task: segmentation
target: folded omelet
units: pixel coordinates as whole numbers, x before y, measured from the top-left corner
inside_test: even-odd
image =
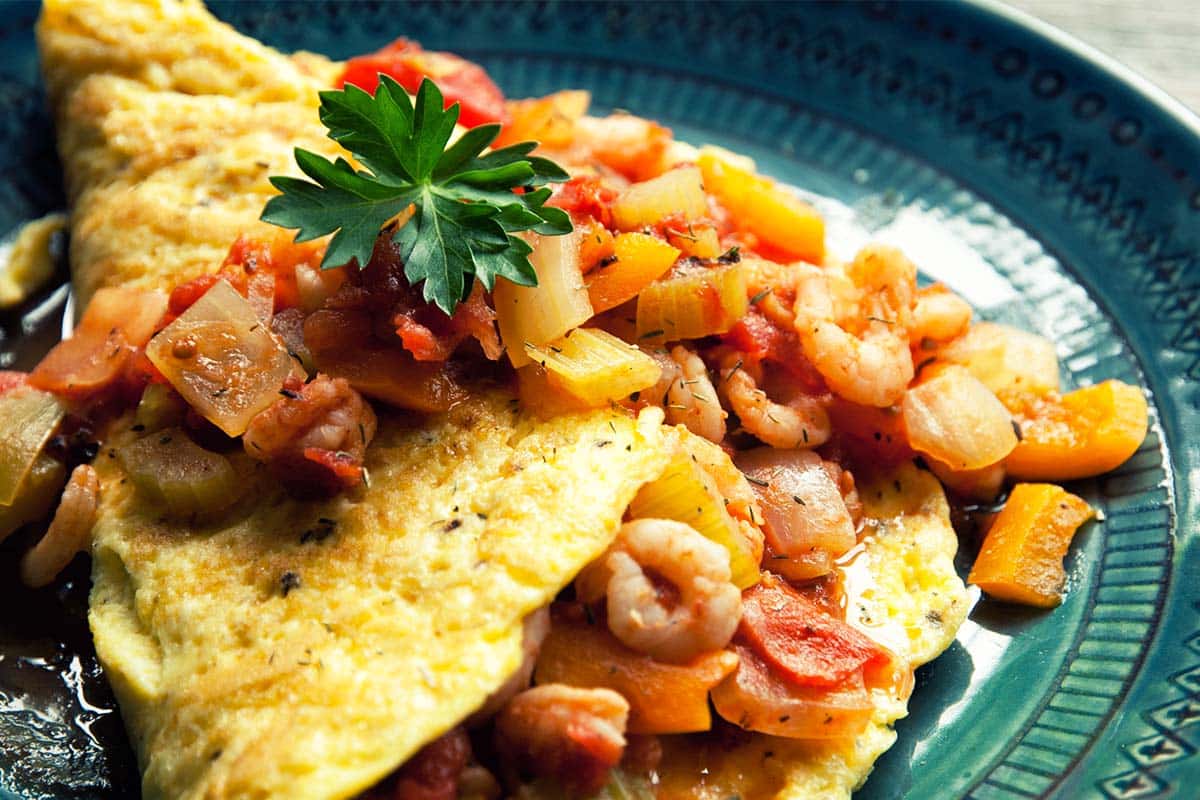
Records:
[[[548,602],[610,544],[636,490],[662,472],[667,460],[661,416],[602,411],[541,421],[524,413],[502,390],[485,391],[448,414],[419,419],[384,412],[366,462],[370,484],[331,501],[294,501],[248,459],[238,460],[242,497],[217,520],[166,521],[132,489],[116,459],[99,458],[103,503],[95,531],[90,627],[139,759],[146,798],[344,798],[367,789],[479,707],[521,662],[522,619]],[[293,147],[336,154],[317,116],[317,91],[329,85],[340,67],[314,54],[283,55],[237,33],[190,0],[47,0],[37,30],[71,201],[71,261],[76,292],[84,303],[100,286],[168,287],[217,267],[236,236],[270,233],[257,216],[272,190],[266,176],[294,173]],[[863,493],[873,525],[847,579],[848,618],[915,667],[947,647],[966,612],[965,591],[952,566],[955,542],[941,488],[928,474],[911,469]],[[749,734],[738,746],[710,746],[699,736],[669,737],[660,794],[671,797],[846,797],[896,737],[889,725],[905,713],[908,685],[877,691],[875,723],[854,743],[837,749]],[[114,448],[133,433],[115,432]]]

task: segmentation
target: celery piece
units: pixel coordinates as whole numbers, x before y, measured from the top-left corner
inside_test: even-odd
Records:
[[[577,328],[561,338],[542,346],[525,344],[525,353],[531,360],[546,368],[550,382],[591,406],[601,407],[655,384],[661,375],[661,368],[654,359],[605,330]]]
[[[725,508],[725,502],[713,478],[681,448],[660,477],[642,487],[630,505],[630,513],[633,518],[661,518],[684,522],[711,540],[723,546],[729,552],[733,583],[743,589],[755,584],[759,578],[759,565],[753,555],[753,548],[741,533],[739,526]]]

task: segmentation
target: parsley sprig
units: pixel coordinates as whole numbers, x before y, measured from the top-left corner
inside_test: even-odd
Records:
[[[458,103],[444,109],[444,97],[432,81],[424,79],[413,101],[398,83],[384,75],[374,96],[353,85],[321,93],[320,117],[330,137],[349,151],[364,169],[357,169],[341,157],[333,161],[301,148],[295,150],[297,165],[312,181],[276,175],[269,180],[282,193],[268,200],[261,217],[265,222],[299,231],[295,240],[303,242],[335,232],[321,264],[326,269],[354,261],[365,268],[383,226],[413,206],[413,216],[391,234],[400,247],[407,279],[414,286],[423,281],[423,296],[448,314],[469,295],[476,276],[489,291],[498,275],[520,285],[536,285],[537,278],[528,257],[533,248],[513,233],[530,230],[540,234],[561,235],[573,230],[566,212],[543,205],[552,193],[545,183],[568,180],[568,175],[552,161],[528,155],[537,145],[530,141],[483,153],[501,131],[498,124],[473,127],[447,148],[459,115]]]

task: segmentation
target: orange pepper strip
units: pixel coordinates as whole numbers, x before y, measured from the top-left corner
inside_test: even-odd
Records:
[[[738,227],[749,231],[786,259],[800,259],[820,265],[824,257],[824,221],[814,208],[771,180],[752,173],[707,152],[703,152],[698,161],[705,189],[717,198],[733,217]]]
[[[602,620],[594,623],[568,621],[562,614],[556,614],[552,629],[542,646],[535,669],[535,683],[561,683],[581,687],[610,688],[623,695],[631,706],[627,732],[641,734],[683,733],[708,730],[712,725],[708,698],[710,689],[736,669],[739,660],[733,652],[722,650],[702,655],[687,664],[678,665],[662,663],[628,649],[611,634]]]
[[[640,291],[669,270],[679,255],[680,251],[657,237],[642,233],[623,233],[616,236],[614,242],[615,261],[605,266],[598,266],[585,276],[589,296],[593,309],[597,313],[613,308],[637,296]]]
[[[967,580],[996,599],[1045,608],[1054,607],[1061,603],[1065,574],[1062,561],[1078,528],[1096,512],[1082,499],[1053,484],[1020,483],[1014,487],[1007,502],[992,524]]]
[[[1063,481],[1095,476],[1116,468],[1136,452],[1146,435],[1148,426],[1147,403],[1141,388],[1111,380],[1061,396],[1051,395],[1042,397],[1006,395],[1002,397],[1020,428],[1021,440],[1003,462],[1009,474],[1019,480]]]

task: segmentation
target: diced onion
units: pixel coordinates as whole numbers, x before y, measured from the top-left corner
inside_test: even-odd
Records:
[[[526,355],[547,370],[549,380],[589,406],[601,407],[655,384],[661,375],[661,368],[655,360],[631,345],[603,330],[578,328],[561,338],[542,346],[525,344]]]
[[[1035,394],[1043,394],[1059,390],[1059,367],[1054,343],[1044,337],[1006,325],[982,322],[973,325],[962,335],[938,351],[937,356],[939,360],[964,366],[989,389],[998,394],[1005,391],[1016,391]]]
[[[118,457],[135,486],[153,501],[162,504],[173,516],[186,516],[223,510],[232,504],[239,496],[239,479],[229,460],[224,456],[204,449],[194,443],[182,429],[171,428],[145,436],[117,450]]]
[[[220,280],[177,319],[150,341],[146,349],[147,356],[176,390],[195,410],[230,436],[242,435],[251,419],[278,399],[280,388],[289,376],[306,377],[304,371],[256,314],[254,308],[226,281]]]
[[[37,460],[44,446],[56,429],[65,414],[65,407],[54,395],[29,387],[18,387],[0,396],[0,506],[14,505],[23,482]]]
[[[652,283],[639,293],[637,307],[637,333],[639,341],[658,342],[698,338],[727,332],[744,316],[749,306],[745,274],[738,264],[712,268],[699,268]]]
[[[856,544],[855,528],[839,487],[822,464],[820,456],[809,450],[787,450],[765,447],[741,452],[735,462],[752,481],[766,522],[764,531],[773,556],[767,561],[768,568],[790,579],[805,580],[829,573],[833,569],[834,560]]]
[[[733,583],[743,590],[759,580],[759,565],[754,546],[742,533],[739,525],[726,510],[725,501],[712,477],[690,457],[686,451],[680,449],[662,475],[641,488],[629,508],[631,517],[670,519],[685,523],[729,551]]]
[[[496,281],[493,297],[500,334],[514,368],[531,363],[524,349],[525,344],[541,345],[563,336],[568,331],[580,325],[594,315],[580,268],[578,233],[564,235],[537,237],[530,259],[537,273],[538,285],[530,287],[519,286],[501,278]]]
[[[963,367],[952,364],[940,370],[935,376],[908,390],[902,402],[902,411],[910,447],[941,461],[954,470],[976,470],[999,462],[1015,448],[1018,442],[1010,413],[988,388]]]
[[[711,696],[715,708],[721,716],[745,729],[780,737],[810,739],[848,739],[860,733],[870,720],[874,707],[860,674],[837,689],[803,687],[783,681],[749,647],[734,645],[740,660],[738,670],[713,689]]]
[[[656,224],[670,217],[677,217],[685,223],[700,219],[707,213],[707,201],[702,187],[700,170],[695,167],[684,167],[672,170],[650,180],[634,184],[624,191],[614,202],[612,207],[613,219],[619,229],[629,231]]]
[[[23,525],[47,517],[54,508],[66,480],[66,471],[63,463],[43,453],[37,457],[32,467],[26,475],[12,504],[0,507],[0,541]]]

